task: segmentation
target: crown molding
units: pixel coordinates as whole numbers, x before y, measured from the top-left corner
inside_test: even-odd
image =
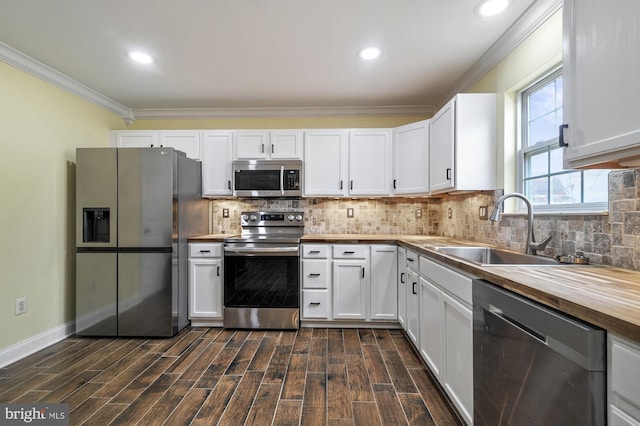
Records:
[[[372,107],[362,106],[340,107],[275,107],[253,108],[158,108],[132,109],[133,115],[137,119],[173,119],[196,118],[227,118],[232,117],[236,118],[263,117],[307,117],[330,116],[384,116],[407,115],[433,115],[436,107],[429,105],[411,105],[409,106],[386,106]]]
[[[555,13],[562,8],[562,0],[536,0],[522,15],[482,56],[468,71],[449,93],[447,97],[441,100],[442,105],[450,99],[457,93],[462,93],[467,91],[480,80],[509,54]]]
[[[97,92],[27,55],[0,41],[0,60],[40,79],[79,97],[106,109],[121,116],[127,125],[133,122],[134,117],[130,108],[126,107],[103,95]]]

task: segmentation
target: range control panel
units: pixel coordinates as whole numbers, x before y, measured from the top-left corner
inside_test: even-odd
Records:
[[[257,226],[261,227],[276,226],[304,226],[303,220],[304,218],[304,212],[298,211],[294,211],[290,212],[242,212],[241,217],[241,226]]]

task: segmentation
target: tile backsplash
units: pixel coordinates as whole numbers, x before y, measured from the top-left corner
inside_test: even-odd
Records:
[[[240,233],[240,212],[250,210],[289,211],[301,210],[305,212],[305,233],[340,233],[349,234],[368,233],[445,236],[492,244],[518,251],[524,251],[526,238],[526,215],[504,215],[501,222],[495,223],[479,218],[479,208],[487,205],[489,214],[502,191],[484,191],[474,193],[434,198],[333,199],[265,200],[211,200],[212,233]],[[547,256],[566,255],[581,252],[590,259],[591,263],[611,265],[629,269],[640,270],[640,168],[613,172],[609,175],[609,214],[589,215],[537,215],[534,219],[534,231],[538,242],[550,234],[554,237],[542,254]],[[347,209],[353,209],[354,217],[347,218]],[[223,217],[223,209],[229,209],[229,217]]]

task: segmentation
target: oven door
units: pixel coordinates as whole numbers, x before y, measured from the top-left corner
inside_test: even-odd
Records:
[[[225,246],[224,304],[225,308],[225,327],[236,328],[298,328],[299,311],[299,245],[279,245],[246,243]],[[280,317],[287,317],[286,324],[281,323]]]

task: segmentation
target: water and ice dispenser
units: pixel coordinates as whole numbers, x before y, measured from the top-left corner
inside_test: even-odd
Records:
[[[110,243],[110,208],[83,208],[83,243]]]

